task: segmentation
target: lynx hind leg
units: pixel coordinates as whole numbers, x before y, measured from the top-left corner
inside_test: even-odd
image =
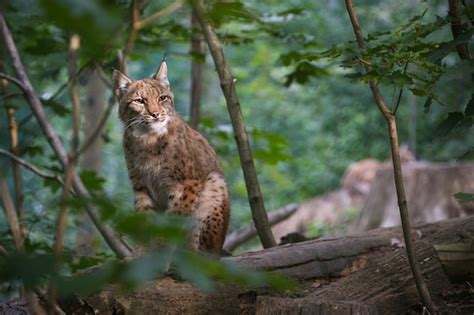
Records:
[[[229,221],[229,217],[230,211],[228,194],[225,181],[222,175],[217,173],[211,173],[207,178],[200,195],[198,204],[194,214],[196,220],[196,224],[193,230],[191,247],[199,251],[207,252],[219,255],[223,245]]]

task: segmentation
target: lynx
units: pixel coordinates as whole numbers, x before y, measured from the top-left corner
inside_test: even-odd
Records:
[[[191,216],[195,223],[190,234],[190,249],[219,254],[222,248],[229,221],[230,210],[228,192],[219,162],[213,149],[202,135],[188,126],[174,108],[174,96],[171,90],[167,75],[167,63],[163,61],[158,70],[151,78],[134,81],[115,69],[113,76],[116,96],[119,102],[119,116],[124,125],[123,144],[128,171],[135,197],[135,207],[137,211],[154,210],[168,214]]]

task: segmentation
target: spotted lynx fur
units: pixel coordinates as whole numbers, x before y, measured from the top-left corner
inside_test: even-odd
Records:
[[[202,135],[188,126],[174,108],[174,97],[169,85],[166,62],[162,62],[158,71],[150,78],[134,81],[118,71],[114,71],[113,76],[116,94],[119,102],[119,116],[124,125],[123,144],[128,171],[135,197],[135,207],[137,211],[154,210],[171,214],[191,216],[195,223],[191,234],[190,247],[194,250],[204,251],[217,254],[221,251],[228,225],[230,212],[228,192],[219,162],[213,149]]]

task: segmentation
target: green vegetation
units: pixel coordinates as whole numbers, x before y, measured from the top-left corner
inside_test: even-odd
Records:
[[[471,38],[472,27],[464,32],[461,38],[453,39],[445,1],[360,1],[358,11],[369,46],[367,53],[373,63],[373,72],[364,75],[348,17],[342,2],[298,0],[288,2],[265,0],[237,2],[210,1],[210,16],[220,35],[228,63],[237,81],[237,88],[267,209],[276,209],[290,203],[302,201],[336,188],[344,171],[351,162],[370,157],[384,160],[390,155],[385,126],[366,86],[361,84],[373,78],[379,82],[389,105],[404,86],[398,113],[400,140],[414,150],[418,159],[441,162],[473,159],[473,61],[461,60],[456,53],[456,45]],[[68,92],[67,55],[69,37],[73,31],[81,36],[80,64],[81,70],[99,64],[109,83],[113,68],[118,68],[117,50],[124,47],[130,27],[130,1],[68,0],[14,0],[8,4],[4,13],[24,64],[54,126],[64,143],[69,145],[71,136],[71,100]],[[246,224],[251,220],[244,182],[228,114],[211,57],[190,53],[190,8],[185,5],[172,14],[161,17],[140,30],[129,59],[129,72],[133,78],[148,77],[155,71],[165,52],[177,109],[186,119],[189,115],[190,65],[192,60],[205,62],[200,128],[218,152],[230,188],[232,203],[231,230]],[[154,223],[132,213],[132,196],[121,145],[121,126],[114,109],[103,131],[102,168],[99,174],[81,170],[81,177],[95,196],[90,200],[71,199],[67,204],[71,208],[65,242],[63,276],[112,259],[111,251],[100,242],[95,258],[78,258],[74,253],[78,220],[85,202],[99,206],[103,218],[129,239],[144,243],[156,235],[182,243],[183,231],[173,219],[158,217]],[[52,252],[55,222],[61,198],[61,186],[55,181],[44,179],[22,169],[25,211],[26,253],[0,260],[0,280],[30,279],[33,285],[44,282],[46,276],[54,274]],[[1,106],[14,108],[19,126],[19,156],[52,174],[63,174],[62,170],[24,99],[11,85],[2,95]],[[183,276],[210,290],[213,277],[241,283],[284,285],[279,280],[255,274],[243,278],[245,272],[206,261],[190,253],[178,251],[174,258]],[[165,262],[157,268],[154,264],[156,257],[145,257],[128,266],[125,274],[122,263],[111,262],[92,286],[90,280],[82,279],[86,289],[114,280],[130,286],[163,273]],[[0,244],[9,252],[15,252],[3,211],[0,215]],[[0,148],[9,149],[6,110],[0,111]],[[142,1],[141,14],[147,17],[170,4],[156,1]],[[10,159],[2,157],[0,161],[0,176],[7,179],[13,193],[13,177]],[[309,228],[311,236],[342,232],[323,226]],[[6,53],[2,50],[2,73],[15,74]],[[87,78],[85,69],[79,75],[82,103],[87,101],[84,85]],[[33,260],[38,267],[34,275],[24,273]],[[10,287],[6,283],[1,287],[2,295],[12,294]],[[205,278],[193,278],[197,270],[204,270]],[[472,200],[471,194],[457,196],[463,200]],[[147,275],[133,273],[137,269],[150,271]],[[355,212],[349,210],[347,220],[354,218]],[[83,287],[70,286],[80,292]]]

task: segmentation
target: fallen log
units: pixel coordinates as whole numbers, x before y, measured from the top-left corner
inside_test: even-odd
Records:
[[[268,314],[377,314],[389,314],[422,311],[401,238],[400,228],[386,228],[372,231],[368,233],[341,237],[318,239],[225,258],[223,260],[241,265],[254,269],[275,272],[298,279],[302,285],[302,290],[285,294],[278,294],[265,289],[246,288],[222,285],[214,293],[204,294],[188,283],[167,278],[149,282],[145,288],[129,293],[123,293],[115,286],[111,285],[99,293],[82,299],[82,307],[87,306],[88,311],[103,314],[217,314],[223,313]],[[452,313],[471,313],[474,309],[473,297],[456,300],[452,293],[460,291],[459,285],[451,283],[446,275],[432,244],[445,244],[457,242],[472,242],[474,238],[474,217],[470,217],[421,226],[413,233],[423,275],[439,312]],[[75,310],[68,308],[68,313]]]

